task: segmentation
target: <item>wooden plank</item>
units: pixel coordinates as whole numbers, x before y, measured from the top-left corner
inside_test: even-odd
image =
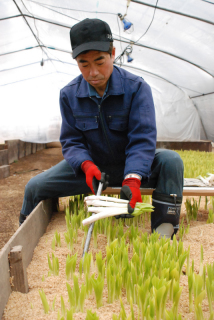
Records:
[[[32,153],[32,149],[31,144],[30,142],[26,142],[26,151],[25,155],[27,156],[31,154]]]
[[[0,144],[0,150],[3,150],[8,149],[8,145],[6,144]]]
[[[13,247],[19,245],[23,246],[23,253],[22,257],[23,263],[24,268],[27,268],[32,258],[34,249],[36,246],[40,238],[45,232],[51,217],[52,213],[52,200],[48,199],[41,202],[36,207],[22,225],[18,229],[2,249],[0,252],[0,318],[2,317],[4,310],[5,306],[7,303],[10,293],[11,293],[9,264],[8,259],[8,255]]]
[[[8,165],[9,164],[8,157],[8,150],[6,149],[2,150],[0,150],[0,166],[4,165]]]
[[[37,143],[37,151],[39,151],[43,149],[43,144],[39,143]]]
[[[30,144],[32,145],[32,151],[31,149],[32,154],[36,153],[37,144],[35,143]]]
[[[25,157],[26,153],[26,142],[20,140],[19,143],[19,159],[20,159],[24,157]]]
[[[121,188],[117,187],[108,187],[107,189],[102,192],[102,194],[108,194],[106,195],[113,194],[120,194],[120,192]],[[142,195],[152,195],[152,194],[154,190],[155,189],[148,189],[150,188],[144,189],[141,188],[140,190]]]
[[[214,188],[212,187],[184,187],[183,194],[183,196],[214,196]]]
[[[10,174],[10,165],[2,165],[4,166],[0,166],[0,179],[2,179],[7,178]]]
[[[156,146],[156,148],[160,148],[174,150],[192,150],[199,151],[212,152],[212,141],[210,140],[200,140],[198,141],[157,141]]]
[[[9,140],[5,141],[6,146],[7,144],[8,150],[8,160],[9,164],[13,163],[14,161],[18,161],[19,149],[19,140]]]
[[[183,190],[183,196],[214,196],[214,188],[210,187],[209,188],[205,187],[184,187]],[[101,193],[106,194],[108,195],[111,194],[120,194],[120,192],[121,188],[118,187],[112,188],[109,187]],[[141,191],[141,195],[152,195],[154,189],[145,189],[141,188],[140,191]]]
[[[23,247],[20,245],[13,247],[9,254],[10,275],[11,283],[11,287],[12,291],[17,291],[23,293],[27,293],[28,291],[28,284],[26,268],[24,268],[23,261]]]

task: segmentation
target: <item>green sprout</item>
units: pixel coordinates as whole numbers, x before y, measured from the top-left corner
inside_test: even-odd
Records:
[[[74,288],[75,305],[77,307],[79,306],[79,302],[80,292],[78,281],[78,276],[77,278],[74,274],[73,279],[74,285],[73,290]]]
[[[98,249],[97,248],[97,238],[98,226],[96,222],[94,225],[93,232],[93,236],[94,248]]]
[[[50,259],[49,252],[48,254],[48,259],[49,271],[49,275],[52,274],[55,276],[58,276],[59,274],[59,262],[57,256],[56,258],[52,252],[52,264]]]
[[[104,259],[102,259],[102,253],[100,250],[99,253],[96,253],[96,262],[97,266],[98,274],[102,274],[101,275],[104,279],[105,271],[105,264],[106,258]]]
[[[68,253],[66,260],[66,276],[67,280],[72,279],[73,277],[73,273],[75,272],[76,266],[77,256],[77,252],[75,255],[71,256]]]
[[[64,318],[66,313],[66,312],[64,300],[62,296],[61,297],[61,312],[63,316]]]
[[[94,314],[91,310],[87,310],[87,314],[85,320],[99,320],[99,318],[96,313],[95,311]]]
[[[84,312],[84,304],[86,296],[86,286],[83,284],[82,284],[79,297],[79,310],[82,312]]]
[[[89,253],[86,252],[84,256],[83,264],[83,268],[85,276],[89,274],[90,272],[91,263],[92,259],[92,255],[93,254]]]
[[[52,250],[56,251],[55,250],[56,242],[55,235],[52,241],[51,246]]]
[[[214,214],[213,209],[210,208],[209,210],[207,223],[209,224],[210,223],[214,223]]]
[[[199,275],[202,276],[203,272],[203,247],[201,244],[201,248],[200,261],[200,266]]]
[[[199,274],[194,274],[194,278],[193,287],[194,291],[195,309],[195,318],[198,320],[202,320],[204,319],[201,305],[204,298],[205,298],[206,294],[206,290],[202,290],[203,288],[203,280],[202,276],[198,275]]]
[[[73,249],[73,244],[74,240],[76,237],[76,230],[73,229],[70,224],[67,224],[67,231],[68,232],[64,233],[65,239],[66,242],[68,247],[71,251],[72,253]]]
[[[173,307],[174,315],[177,316],[178,312],[178,306],[179,302],[183,287],[181,287],[179,286],[179,282],[175,281],[173,283]]]
[[[40,291],[39,289],[39,294],[42,301],[43,306],[45,314],[48,314],[49,310],[49,304],[48,304],[46,296],[43,289]]]
[[[104,279],[100,276],[102,275],[98,275],[97,279],[92,278],[92,282],[95,294],[96,300],[97,308],[101,307],[103,305],[102,300],[102,296],[104,285]]]
[[[56,230],[55,234],[56,244],[58,247],[61,247],[61,243],[60,232],[59,234]]]
[[[208,202],[208,197],[206,195],[205,200],[205,210],[207,210]]]
[[[72,308],[69,310],[67,310],[67,315],[66,320],[73,320],[73,309]]]
[[[52,304],[52,311],[54,311],[55,306],[56,296],[55,297]]]
[[[68,290],[68,294],[70,306],[72,309],[73,307],[76,308],[75,297],[74,290],[72,290],[69,284],[69,283],[66,282],[67,292]]]
[[[193,273],[191,268],[188,276],[189,295],[189,312],[192,312],[193,308],[193,295],[192,297],[193,293]]]

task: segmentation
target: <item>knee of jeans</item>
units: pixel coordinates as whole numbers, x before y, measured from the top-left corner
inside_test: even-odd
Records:
[[[25,198],[30,198],[33,196],[31,195],[36,195],[38,192],[38,186],[37,177],[33,177],[33,179],[32,177],[26,185],[25,188]]]
[[[162,164],[164,164],[167,168],[168,170],[172,170],[183,171],[184,169],[183,161],[182,160],[180,156],[177,152],[171,150],[167,150],[166,154],[165,155],[162,159]]]

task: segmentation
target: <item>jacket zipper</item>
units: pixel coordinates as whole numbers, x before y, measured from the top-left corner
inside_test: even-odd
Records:
[[[105,128],[103,118],[101,111],[101,105],[102,104],[98,105],[99,110],[99,114],[101,122],[101,126],[104,133],[104,135],[106,139],[108,147],[112,156],[115,162],[115,157],[113,152],[111,148],[110,142],[109,142],[107,134]]]
[[[103,117],[101,111],[101,106],[102,102],[101,104],[97,104],[96,101],[94,101],[90,96],[90,99],[96,103],[98,107],[99,111],[99,117],[101,121],[101,127],[104,134],[105,138],[107,142],[108,147],[113,159],[114,159],[114,160],[116,163],[115,158],[113,151],[112,151],[110,143],[108,139],[104,124]],[[103,99],[103,100],[107,98],[108,96]],[[98,119],[97,120],[98,122]]]

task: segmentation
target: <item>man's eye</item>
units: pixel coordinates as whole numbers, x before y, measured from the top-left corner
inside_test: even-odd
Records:
[[[84,68],[88,66],[89,65],[84,65],[81,67],[85,67]]]
[[[104,62],[100,63],[98,63],[98,65],[102,65]]]

